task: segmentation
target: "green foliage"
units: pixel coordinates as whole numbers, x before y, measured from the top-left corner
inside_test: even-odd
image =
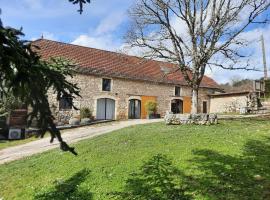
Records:
[[[83,4],[89,3],[92,1],[90,0],[69,0],[69,2],[72,2],[74,4],[79,4],[79,8],[80,7],[78,11],[81,15],[83,11]]]
[[[50,109],[47,92],[50,88],[57,96],[57,101],[63,96],[73,96],[71,97],[79,96],[79,89],[76,84],[70,83],[67,79],[68,77],[72,77],[72,69],[73,65],[69,62],[60,58],[53,58],[48,61],[44,61],[32,50],[37,48],[30,43],[19,39],[23,35],[22,31],[11,28],[4,28],[0,22],[0,81],[0,91],[4,91],[4,96],[10,94],[32,108],[32,112],[29,115],[28,125],[31,125],[33,119],[37,119],[37,125],[40,129],[40,135],[43,137],[48,130],[51,134],[51,142],[56,138],[59,140],[61,149],[65,151],[70,151],[75,154],[74,149],[69,147],[62,139],[60,132],[56,127],[54,123],[54,118]]]
[[[248,85],[246,84],[252,85],[253,84],[253,80],[249,79],[244,79],[240,80],[232,80],[232,86],[235,87],[239,87],[243,85]]]
[[[116,199],[123,200],[157,200],[180,199],[184,200],[189,198],[184,194],[181,184],[181,174],[179,170],[173,166],[171,161],[165,156],[160,154],[154,156],[147,162],[143,165],[139,171],[132,174],[131,175],[126,182],[123,192],[115,193]]]
[[[92,116],[92,112],[89,108],[85,107],[82,107],[80,110],[80,117],[81,119],[86,118],[91,118]]]
[[[23,103],[17,98],[10,94],[7,94],[2,100],[1,98],[0,105],[0,117],[7,117],[8,113],[13,110],[15,109],[19,109],[23,107]]]
[[[145,105],[148,113],[149,114],[151,114],[156,113],[157,109],[157,103],[152,101],[148,101],[148,103],[147,101]]]

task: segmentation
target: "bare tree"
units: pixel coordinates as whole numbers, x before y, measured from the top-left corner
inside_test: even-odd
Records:
[[[130,10],[130,16],[133,24],[127,34],[128,43],[133,47],[145,48],[145,56],[163,59],[176,64],[183,75],[187,83],[192,89],[192,113],[197,113],[198,99],[198,89],[205,73],[207,67],[219,67],[225,69],[239,69],[254,70],[247,64],[243,66],[238,65],[239,59],[249,55],[243,50],[248,43],[242,37],[245,30],[249,28],[252,24],[264,24],[269,22],[265,13],[269,9],[270,0],[138,0]]]

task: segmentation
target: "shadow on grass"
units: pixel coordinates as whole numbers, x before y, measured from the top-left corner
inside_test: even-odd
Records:
[[[82,190],[84,189],[79,188],[80,184],[84,182],[90,172],[89,170],[83,169],[72,176],[72,177],[65,181],[56,183],[54,189],[51,190],[44,193],[36,194],[35,198],[33,199],[38,200],[65,200],[69,199],[76,200],[90,200],[94,199],[92,193],[87,190]]]
[[[252,140],[246,143],[243,150],[243,154],[240,156],[225,155],[215,151],[209,150],[200,150],[194,151],[195,157],[192,161],[191,159],[192,166],[198,169],[202,172],[202,175],[186,177],[186,182],[189,186],[189,190],[194,192],[195,191],[211,199],[248,199],[253,200],[266,199],[270,199],[270,139],[268,138],[264,141]]]
[[[139,169],[138,172],[132,173],[126,182],[125,186],[122,192],[113,192],[110,196],[116,199],[123,200],[186,200],[190,197],[186,195],[181,180],[182,175],[180,171],[172,165],[171,161],[167,157],[159,154],[154,156]]]
[[[270,137],[263,141],[257,140],[250,140],[244,146],[242,155],[228,155],[220,153],[216,151],[204,149],[202,150],[197,150],[193,152],[195,156],[190,162],[190,169],[200,172],[188,176],[172,165],[171,161],[165,156],[160,154],[153,157],[148,161],[136,172],[131,174],[127,180],[121,192],[114,192],[112,196],[116,199],[125,200],[165,200],[202,199],[209,199],[218,200],[222,199],[239,200],[270,200]]]

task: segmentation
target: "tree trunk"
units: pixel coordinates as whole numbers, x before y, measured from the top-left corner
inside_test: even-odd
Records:
[[[192,101],[191,114],[197,114],[198,112],[198,89],[199,88],[196,87],[192,88]]]

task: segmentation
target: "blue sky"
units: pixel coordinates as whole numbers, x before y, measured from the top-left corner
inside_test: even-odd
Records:
[[[106,0],[92,0],[92,3],[85,6],[83,15],[81,15],[77,12],[78,6],[70,3],[66,0],[0,0],[0,7],[2,10],[1,18],[5,26],[11,26],[17,28],[23,27],[23,31],[26,36],[25,38],[30,40],[40,38],[42,34],[49,39],[54,39],[60,41],[71,43],[81,36],[86,36],[96,38],[107,36],[107,40],[111,39],[110,49],[114,49],[111,45],[115,45],[116,46],[122,43],[122,37],[126,29],[127,21],[126,13],[132,2],[132,0],[114,0],[110,1]]]
[[[123,37],[127,29],[128,23],[127,9],[131,6],[134,0],[92,0],[91,4],[85,6],[82,16],[77,12],[78,6],[68,3],[68,0],[0,0],[0,7],[2,11],[1,18],[5,26],[9,26],[17,28],[23,28],[23,31],[26,35],[24,39],[30,40],[39,39],[42,34],[45,38],[70,43],[109,50],[116,51],[122,48],[125,41]],[[266,45],[268,67],[270,63],[270,24],[263,27],[254,27],[246,32],[246,36],[252,43],[250,49],[253,53],[251,58],[256,66],[262,69],[262,64],[260,44],[258,40],[260,35],[264,34]],[[216,69],[206,71],[206,73],[220,83],[228,82],[232,77],[245,78],[260,78],[264,74],[261,72],[247,71],[227,71]]]

